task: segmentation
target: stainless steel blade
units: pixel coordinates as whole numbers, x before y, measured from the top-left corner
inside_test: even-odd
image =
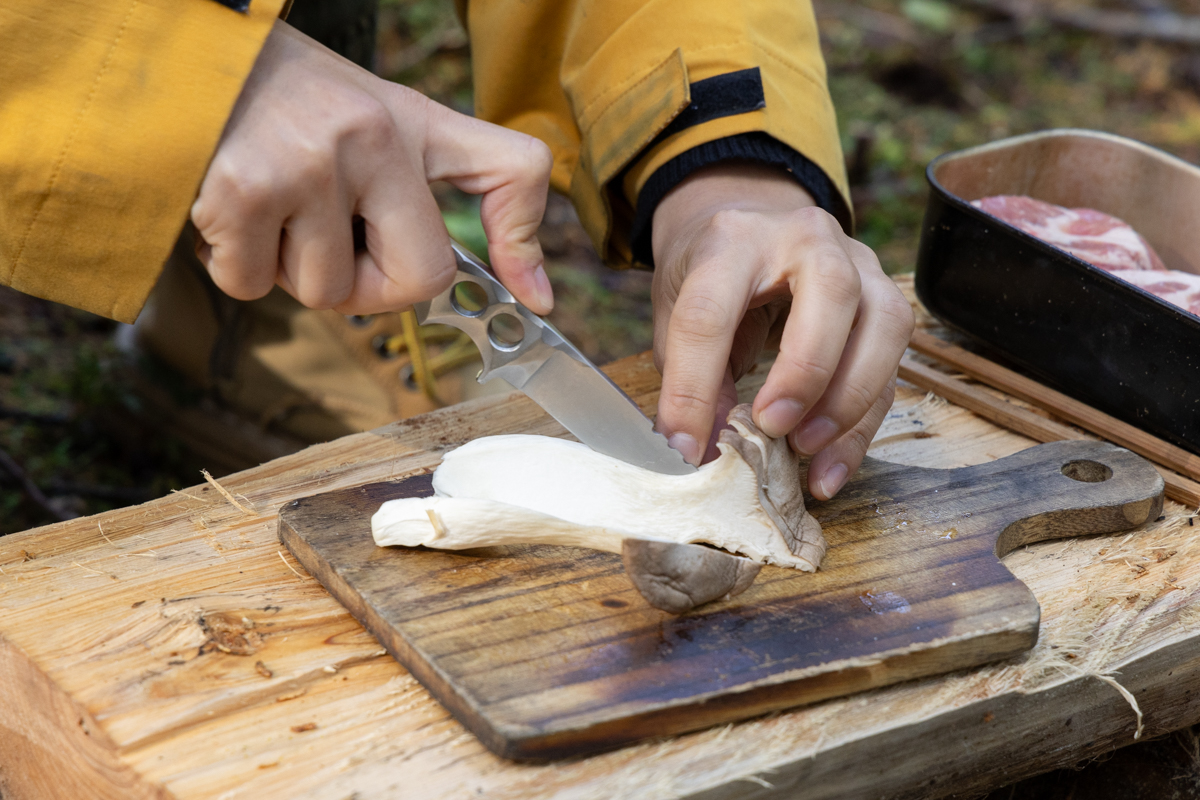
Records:
[[[634,465],[665,474],[688,474],[696,469],[687,463],[679,452],[669,447],[665,437],[653,430],[653,424],[633,401],[605,375],[589,363],[585,364],[556,350],[535,373],[519,388],[579,439],[597,451]]]
[[[635,465],[666,474],[686,474],[696,470],[653,429],[653,425],[632,400],[551,325],[520,304],[477,258],[454,242],[459,271],[451,288],[429,301],[414,305],[420,323],[444,323],[466,331],[479,349],[485,366],[478,377],[482,383],[498,376],[525,393],[580,440],[594,450]],[[459,285],[465,282],[483,288],[487,303],[466,302]],[[502,336],[497,324],[507,322],[509,330],[521,328],[520,341]]]

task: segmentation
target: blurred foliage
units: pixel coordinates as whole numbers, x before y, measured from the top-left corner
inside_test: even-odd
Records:
[[[486,262],[488,261],[487,246],[488,242],[480,216],[479,207],[479,198],[447,189],[436,193],[443,210],[442,215],[449,234]]]
[[[23,493],[11,472],[0,467],[0,534],[22,530],[63,517],[90,514],[151,499],[196,482],[197,467],[178,444],[167,436],[147,436],[138,398],[128,388],[132,363],[112,342],[117,324],[81,311],[23,296],[7,288],[0,290],[0,447],[24,469],[28,478],[50,497],[51,511],[41,507]]]

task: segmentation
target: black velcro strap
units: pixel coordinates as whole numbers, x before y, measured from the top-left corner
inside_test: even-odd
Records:
[[[251,0],[214,0],[219,4],[229,8],[240,13],[246,13],[249,7]]]
[[[754,67],[709,78],[690,84],[691,103],[677,115],[652,143],[651,147],[666,138],[687,128],[720,118],[742,114],[761,109],[766,106],[760,68]]]

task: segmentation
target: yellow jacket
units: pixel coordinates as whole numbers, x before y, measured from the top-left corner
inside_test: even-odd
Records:
[[[186,217],[228,115],[284,0],[251,0],[243,13],[225,6],[236,0],[7,0],[0,7],[0,229],[0,281],[27,293],[128,322],[136,318]],[[832,180],[843,201],[847,193],[837,132],[811,7],[802,0],[471,0],[457,0],[472,40],[477,116],[540,137],[554,151],[553,187],[571,196],[585,227],[607,262],[619,266],[631,262],[629,236],[639,194],[657,170],[698,145],[749,132],[762,132],[803,154]],[[691,85],[736,72],[761,82],[762,108],[692,109],[690,125],[663,130],[692,103]]]

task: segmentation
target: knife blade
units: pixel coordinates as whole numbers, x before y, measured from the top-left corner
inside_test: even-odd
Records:
[[[665,474],[686,474],[696,471],[656,430],[637,404],[548,322],[527,309],[496,279],[487,266],[457,242],[452,242],[458,273],[449,289],[428,301],[413,305],[420,324],[443,323],[464,331],[476,343],[484,363],[478,379],[481,383],[499,377],[523,392],[591,449],[634,465]]]

